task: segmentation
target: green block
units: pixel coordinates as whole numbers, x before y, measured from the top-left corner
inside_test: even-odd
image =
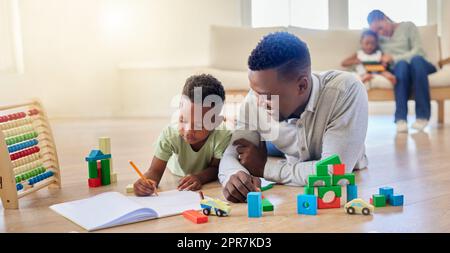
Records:
[[[305,186],[304,189],[304,194],[309,195],[315,195],[314,191],[314,187]]]
[[[386,199],[385,195],[375,194],[372,197],[372,199],[374,207],[385,207],[386,205]]]
[[[329,174],[328,169],[328,165],[319,165],[317,166],[316,164],[316,174],[319,176],[328,176]]]
[[[268,184],[270,185],[267,185],[263,187],[261,187],[261,191],[265,191],[270,189],[273,188],[273,184]]]
[[[319,166],[324,165],[328,165],[341,164],[341,162],[340,158],[337,154],[333,154],[335,155],[332,155],[323,159],[316,163],[316,167]]]
[[[89,162],[88,163],[88,173],[89,178],[94,179],[92,178],[97,178],[98,176],[97,168],[97,164],[96,161],[91,161]]]
[[[355,183],[355,176],[352,172],[351,174],[337,175],[332,175],[332,185],[338,185],[338,182],[342,179],[346,179],[348,180],[350,185],[354,185]]]
[[[327,192],[332,191],[334,192],[336,197],[341,197],[342,195],[341,186],[326,186],[324,187],[318,187],[318,197],[322,199]]]
[[[265,198],[263,199],[262,200],[262,206],[263,212],[272,211],[274,210],[273,204],[267,199]]]
[[[101,181],[102,185],[108,185],[111,183],[110,180],[110,159],[103,159],[105,160],[101,160]]]
[[[331,186],[331,176],[325,176],[309,175],[308,178],[308,186],[310,187],[314,187],[314,183],[318,181],[323,181],[325,182],[325,186]]]

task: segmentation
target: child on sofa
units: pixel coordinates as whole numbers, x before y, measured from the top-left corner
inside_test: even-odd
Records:
[[[382,65],[382,60],[383,54],[379,48],[378,41],[378,35],[374,32],[370,30],[365,30],[362,34],[360,39],[361,49],[343,61],[342,64],[343,67],[355,67],[357,73],[360,77],[363,83],[365,83],[373,79],[373,74],[379,74],[383,76],[387,79],[393,84],[397,83],[396,82],[396,78],[393,74],[386,70],[388,66]]]
[[[160,181],[167,165],[171,173],[181,177],[178,186],[178,190],[199,190],[203,184],[216,180],[218,175],[218,166],[221,158],[231,139],[231,132],[225,129],[223,122],[223,117],[219,115],[222,109],[225,98],[225,91],[220,81],[208,74],[193,75],[187,79],[182,92],[182,98],[179,107],[179,113],[178,122],[167,126],[159,136],[154,156],[150,168],[143,174],[148,180],[139,179],[134,184],[134,193],[138,196],[145,196],[152,195]]]

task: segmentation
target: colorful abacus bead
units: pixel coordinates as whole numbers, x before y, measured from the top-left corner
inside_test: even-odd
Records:
[[[17,191],[22,190],[23,189],[23,185],[19,183],[15,185],[17,186],[16,187]]]

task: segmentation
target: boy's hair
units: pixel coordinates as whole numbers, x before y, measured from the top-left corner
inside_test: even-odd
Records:
[[[364,37],[369,36],[373,36],[378,43],[378,34],[375,32],[369,29],[367,29],[363,31],[360,38],[362,40]]]
[[[280,75],[284,78],[290,79],[292,77],[296,77],[299,73],[310,70],[311,63],[310,54],[306,43],[301,40],[296,36],[287,32],[275,32],[264,36],[255,49],[253,49],[248,59],[248,68],[253,71],[265,70],[275,68]]]
[[[385,18],[390,21],[393,22],[389,17],[385,15],[385,13],[380,10],[376,9],[370,12],[367,17],[367,21],[369,25],[374,22],[377,21],[385,19]]]
[[[196,87],[201,88],[201,100],[202,103],[207,96],[211,95],[215,95],[219,96],[222,100],[222,105],[225,100],[225,93],[224,88],[220,81],[211,75],[209,74],[200,74],[191,76],[187,79],[183,88],[182,94],[189,98],[191,102],[201,102],[199,101],[194,101],[195,94],[194,91]]]

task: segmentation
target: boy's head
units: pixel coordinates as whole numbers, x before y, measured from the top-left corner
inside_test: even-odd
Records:
[[[178,128],[180,136],[187,142],[190,144],[196,144],[202,142],[208,137],[209,133],[223,121],[223,117],[219,116],[223,106],[225,98],[225,92],[221,82],[211,75],[207,74],[193,75],[187,79],[182,92],[182,98],[180,104],[180,111]]]
[[[277,32],[265,35],[252,52],[248,59],[250,88],[254,91],[258,98],[264,100],[264,97],[278,96],[278,105],[274,104],[269,100],[265,106],[270,111],[278,112],[280,115],[271,115],[281,120],[286,118],[302,105],[306,103],[309,97],[309,93],[311,78],[311,60],[308,48],[306,44],[296,36],[287,32]]]
[[[371,30],[366,30],[362,33],[360,41],[361,45],[361,49],[367,54],[373,54],[379,48],[378,43],[378,37],[376,33]]]

